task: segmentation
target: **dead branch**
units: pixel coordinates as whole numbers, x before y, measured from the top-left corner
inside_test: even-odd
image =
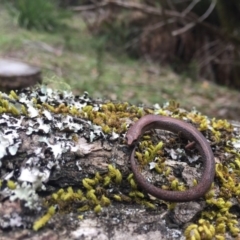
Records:
[[[141,4],[130,2],[123,2],[115,0],[109,0],[101,3],[90,6],[83,6],[71,7],[70,10],[75,11],[86,11],[93,10],[104,7],[110,5],[112,5],[119,6],[119,7],[131,10],[135,10],[140,11],[147,14],[151,14],[157,16],[162,16],[162,9],[158,8],[151,7],[143,4]],[[180,15],[182,14],[175,11],[167,10],[165,10],[166,15],[173,17],[183,17]]]
[[[183,16],[186,16],[193,8],[200,0],[195,0],[188,5],[188,6],[182,13]]]
[[[172,31],[172,35],[175,36],[181,34],[182,34],[187,31],[194,27],[198,23],[202,22],[203,21],[211,14],[214,9],[216,5],[216,0],[213,0],[206,12],[194,22],[192,22],[184,26],[184,27],[174,31]],[[190,10],[190,6],[188,10],[189,11],[185,11],[182,13],[187,14]],[[197,2],[200,0],[197,0],[193,2]],[[191,7],[193,7],[192,5]]]
[[[84,11],[89,11],[94,10],[98,8],[104,7],[110,3],[108,2],[102,2],[102,3],[91,5],[83,6],[71,7],[70,10],[75,11],[81,12]]]

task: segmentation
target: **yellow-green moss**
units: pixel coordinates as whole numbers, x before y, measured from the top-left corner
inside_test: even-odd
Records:
[[[8,180],[7,183],[7,187],[12,190],[16,189],[16,183],[14,181],[10,180]]]
[[[55,208],[54,206],[50,206],[47,213],[46,214],[36,221],[35,222],[33,225],[33,230],[37,231],[38,230],[44,226],[50,219],[55,213]]]

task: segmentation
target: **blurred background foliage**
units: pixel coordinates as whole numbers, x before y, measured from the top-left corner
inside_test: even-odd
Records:
[[[85,18],[90,30],[93,34],[106,35],[108,40],[108,48],[112,51],[116,50],[116,46],[120,46],[132,57],[150,59],[163,65],[170,65],[176,72],[185,72],[190,70],[191,77],[198,79],[202,77],[217,83],[233,87],[240,87],[240,71],[239,67],[240,59],[239,49],[240,43],[240,2],[237,0],[220,0],[216,1],[212,0],[144,0],[141,1],[133,0],[131,1],[112,1],[104,8],[97,7],[101,1],[96,4],[95,11],[99,13],[99,17],[91,23]],[[76,11],[81,11],[81,8],[72,8]]]
[[[13,0],[7,2],[10,11],[17,19],[19,25],[28,29],[34,29],[50,31],[62,30],[65,26],[62,20],[72,17],[70,10],[77,12],[81,12],[90,32],[95,35],[100,37],[99,44],[96,44],[97,53],[98,58],[102,58],[102,51],[107,50],[117,53],[124,51],[134,58],[145,58],[150,59],[163,65],[169,65],[178,72],[184,72],[189,71],[192,77],[196,79],[200,77],[225,85],[233,87],[240,87],[239,74],[240,76],[239,64],[240,26],[239,22],[240,10],[240,2],[236,0],[158,0],[104,1],[59,0]],[[206,15],[203,21],[200,17]]]
[[[13,57],[34,63],[43,69],[45,76],[49,76],[48,81],[54,83],[66,82],[77,92],[87,90],[95,97],[105,97],[109,99],[119,99],[125,101],[131,99],[132,103],[148,103],[161,102],[171,99],[177,99],[185,107],[195,105],[198,109],[205,108],[209,115],[218,115],[218,109],[223,115],[223,105],[227,104],[233,108],[232,112],[237,115],[237,101],[235,105],[231,99],[226,100],[226,89],[216,90],[208,81],[236,89],[240,88],[240,58],[239,54],[240,40],[240,0],[94,0],[1,0],[11,17],[23,30],[20,30],[4,20],[0,23],[5,29],[1,31],[0,44],[0,55]],[[174,70],[174,74],[167,73],[169,69]],[[215,106],[208,108],[216,100]],[[227,95],[236,96],[236,92]],[[64,83],[62,88],[67,89]]]
[[[55,0],[49,0],[51,1],[43,0],[16,0],[14,1],[5,1],[5,3],[8,7],[10,14],[17,19],[19,26],[23,27],[30,30],[32,29],[49,31],[53,31],[60,30],[67,25],[62,24],[62,19],[66,19],[71,17],[71,12],[59,7],[59,1]]]

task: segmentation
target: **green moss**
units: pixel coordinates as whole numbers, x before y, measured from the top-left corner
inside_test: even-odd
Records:
[[[33,229],[36,231],[37,231],[45,225],[46,225],[46,224],[55,213],[56,210],[54,206],[50,206],[46,214],[36,221],[35,222],[33,225]]]

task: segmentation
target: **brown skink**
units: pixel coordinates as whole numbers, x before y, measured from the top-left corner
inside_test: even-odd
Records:
[[[213,153],[209,144],[206,139],[196,128],[189,124],[183,121],[169,117],[162,116],[158,115],[146,115],[140,119],[130,127],[126,135],[127,144],[134,147],[130,156],[131,167],[138,185],[148,193],[160,199],[169,201],[178,202],[182,202],[196,200],[203,196],[209,189],[214,179],[215,171],[215,162]],[[179,133],[189,140],[195,142],[195,146],[201,154],[203,163],[203,171],[202,176],[200,180],[196,186],[192,187],[185,191],[173,191],[160,189],[149,182],[143,177],[139,171],[135,158],[135,144],[143,134],[146,131],[152,129],[161,129],[170,131],[178,134]]]

